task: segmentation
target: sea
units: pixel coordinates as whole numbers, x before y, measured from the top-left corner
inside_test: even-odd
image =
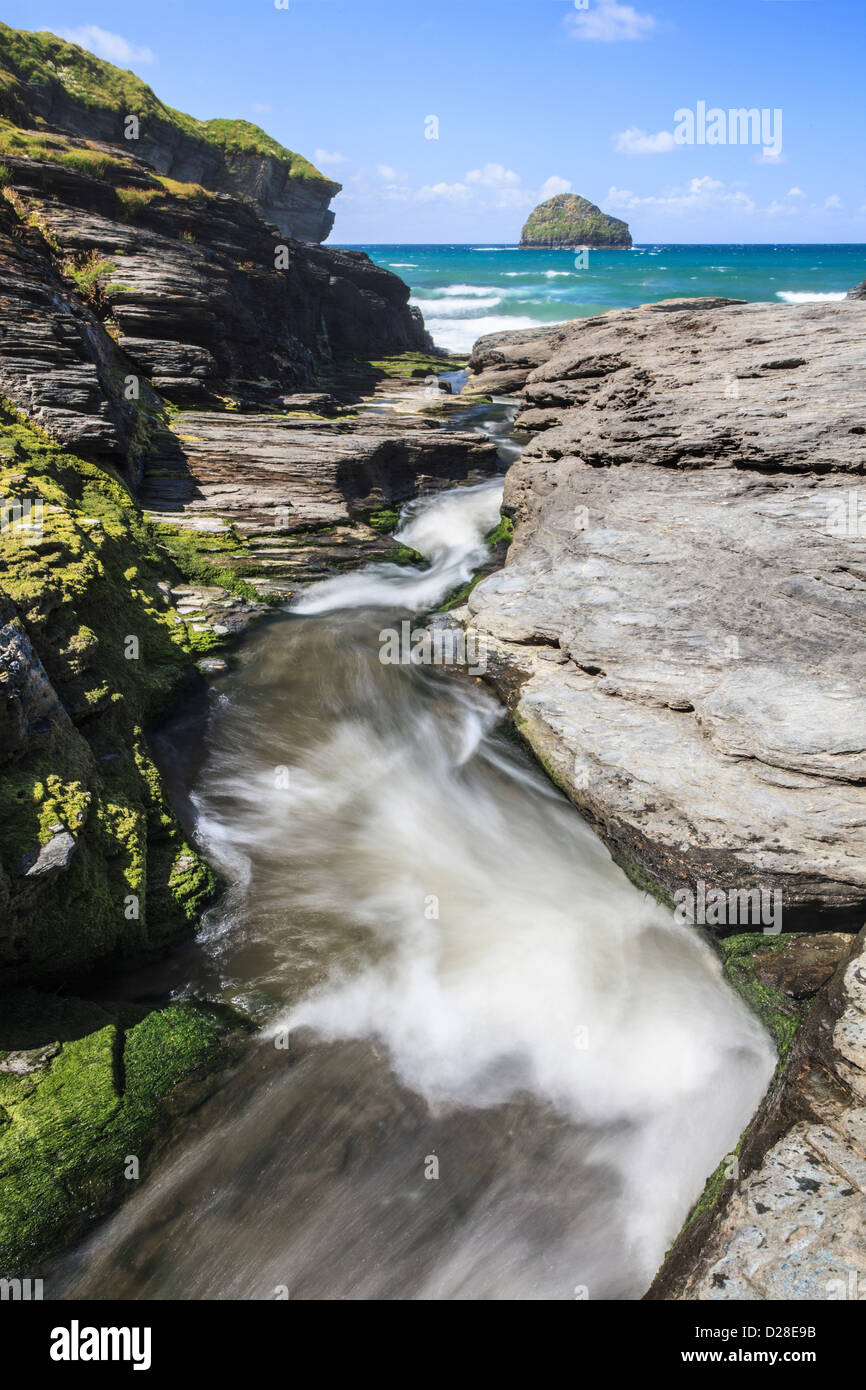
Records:
[[[795,304],[843,299],[850,288],[866,279],[866,248],[863,244],[689,245],[646,244],[627,250],[552,251],[521,250],[515,245],[375,245],[346,248],[366,251],[373,261],[397,274],[411,287],[411,302],[419,307],[437,346],[454,353],[468,353],[478,337],[495,332],[547,325],[669,298],[719,295],[746,300]]]

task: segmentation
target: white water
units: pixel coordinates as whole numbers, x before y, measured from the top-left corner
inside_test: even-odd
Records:
[[[382,666],[377,657],[383,603],[397,611],[435,600],[471,569],[498,514],[499,484],[452,491],[409,509],[400,536],[432,559],[424,573],[384,566],[317,585],[296,609],[250,639],[211,710],[205,761],[194,785],[198,835],[234,889],[212,918],[205,951],[224,998],[247,1003],[267,1019],[261,1044],[227,1096],[208,1103],[187,1141],[151,1182],[67,1262],[56,1286],[64,1297],[267,1297],[285,1283],[294,1298],[570,1299],[584,1285],[592,1298],[639,1298],[703,1183],[748,1122],[773,1070],[773,1050],[761,1027],[723,982],[716,956],[696,935],[632,886],[582,819],[501,731],[501,707],[481,686],[424,669]],[[176,761],[190,736],[181,723],[164,757]],[[288,787],[274,793],[274,764],[289,768]],[[272,1045],[287,1027],[295,1040],[289,1055]],[[441,1163],[438,1182],[424,1178],[431,1155]]]
[[[487,557],[484,538],[499,522],[503,488],[501,479],[473,487],[444,493],[423,505],[412,504],[405,511],[396,539],[426,558],[428,566],[402,566],[386,562],[309,586],[292,605],[295,613],[310,615],[343,608],[394,607],[418,611],[434,607],[450,592],[465,584]]]
[[[776,296],[787,303],[795,305],[801,304],[844,301],[847,297],[847,292],[813,292],[777,291]]]
[[[457,687],[448,720],[419,710],[396,738],[363,722],[343,721],[296,778],[290,808],[295,853],[309,869],[334,819],[339,826],[340,862],[308,875],[309,902],[318,910],[337,911],[344,903],[376,939],[375,962],[348,979],[334,978],[279,1019],[274,1028],[312,1026],[329,1039],[375,1037],[383,1041],[401,1081],[434,1105],[493,1106],[528,1092],[577,1121],[627,1129],[602,1147],[625,1183],[629,1241],[648,1281],[703,1179],[749,1119],[773,1071],[773,1051],[761,1027],[722,981],[720,965],[711,949],[650,898],[639,895],[583,820],[534,775],[494,751],[488,739],[499,708],[478,689]],[[454,491],[419,509],[399,533],[404,542],[436,558],[438,586],[429,579],[430,602],[444,592],[444,579],[477,562],[479,537],[494,524],[498,487]],[[385,573],[344,575],[319,587],[312,611],[371,603],[417,606],[425,584]],[[496,792],[460,775],[473,760],[495,763],[500,779]],[[265,813],[255,835],[283,832]],[[439,917],[425,917],[422,907],[434,899]]]

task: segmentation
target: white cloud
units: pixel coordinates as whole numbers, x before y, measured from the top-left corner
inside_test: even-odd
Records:
[[[622,4],[615,0],[590,0],[590,8],[567,17],[566,23],[573,36],[581,40],[608,42],[636,40],[646,37],[656,28],[656,20],[651,14],[638,12],[632,5]]]
[[[449,184],[445,182],[440,182],[434,185],[426,185],[420,188],[417,195],[419,201],[425,202],[439,200],[444,200],[453,202],[466,201],[472,197],[472,189],[465,183]]]
[[[155,62],[155,55],[150,48],[136,46],[120,35],[104,29],[96,25],[84,25],[74,29],[59,30],[60,36],[69,42],[76,44],[117,65],[123,65],[131,62],[150,63]]]
[[[825,202],[825,207],[828,209],[839,209],[843,206],[841,198],[837,195],[829,195]]]
[[[768,146],[764,146],[754,162],[759,164],[775,166],[787,162],[786,156],[780,151],[775,151]]]
[[[325,149],[317,148],[314,154],[314,161],[316,165],[340,165],[347,162],[347,157],[338,152],[330,152]]]
[[[557,195],[570,192],[572,188],[571,182],[559,176],[554,175],[547,179],[539,191],[539,201],[545,201]]]
[[[743,190],[730,189],[721,181],[705,176],[691,179],[686,186],[666,189],[661,195],[638,195],[629,190],[623,190],[612,187],[603,206],[632,212],[643,209],[650,209],[675,212],[704,211],[716,208],[731,208],[742,213],[756,212],[756,204]]]
[[[469,171],[466,175],[466,181],[490,188],[512,187],[520,184],[520,177],[516,172],[496,163],[488,163],[481,169]]]
[[[404,182],[408,177],[407,173],[398,171],[390,165],[384,164],[377,164],[377,171],[382,178],[389,184],[394,184]]]
[[[797,186],[793,186],[788,192],[787,197],[792,198],[796,197],[798,198],[802,198],[806,196],[803,190]]]
[[[480,190],[480,197],[486,201],[486,205],[501,208],[528,206],[532,200],[532,195],[522,187],[521,178],[515,171],[496,163],[486,163],[483,168],[468,171],[464,180],[476,191]]]
[[[518,172],[496,163],[487,163],[481,168],[467,171],[462,181],[451,184],[443,182],[422,187],[415,196],[421,201],[428,202],[437,199],[453,202],[471,202],[480,209],[529,209],[557,194],[571,192],[571,182],[558,175],[551,175],[538,190],[526,188]]]
[[[648,133],[637,127],[632,127],[627,130],[619,133],[614,137],[615,147],[618,152],[635,155],[666,153],[676,148],[676,142],[673,133],[665,130],[655,133]]]
[[[253,103],[253,110],[258,113],[269,113],[273,111],[273,107],[269,104],[257,103]]]

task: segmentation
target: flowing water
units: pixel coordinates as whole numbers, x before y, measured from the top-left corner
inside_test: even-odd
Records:
[[[518,747],[499,704],[481,684],[439,669],[380,662],[381,634],[464,582],[485,554],[483,538],[499,518],[500,481],[449,492],[408,507],[400,537],[429,560],[412,569],[383,564],[324,582],[248,638],[233,670],[210,689],[206,709],[187,707],[162,731],[157,752],[200,842],[231,885],[195,944],[166,967],[173,986],[241,1005],[260,1026],[230,1080],[196,1114],[138,1194],[63,1261],[52,1286],[61,1297],[371,1299],[630,1299],[642,1294],[704,1180],[743,1129],[773,1070],[773,1049],[758,1024],[726,986],[710,947],[627,881],[593,832]]]

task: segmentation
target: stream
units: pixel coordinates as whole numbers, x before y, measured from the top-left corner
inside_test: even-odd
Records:
[[[154,749],[183,818],[230,887],[206,918],[197,941],[137,978],[138,995],[191,992],[240,1006],[259,1026],[231,1077],[192,1117],[141,1189],[61,1262],[51,1287],[59,1298],[296,1299],[636,1299],[645,1291],[703,1183],[750,1119],[773,1071],[774,1051],[762,1028],[725,983],[712,948],[629,881],[594,833],[518,744],[502,706],[482,683],[428,665],[382,664],[380,633],[435,607],[485,561],[484,537],[498,522],[502,480],[436,494],[404,509],[399,539],[425,556],[425,566],[376,565],[321,582],[247,636],[230,671],[179,710],[158,734]],[[486,423],[513,453],[500,414]]]

